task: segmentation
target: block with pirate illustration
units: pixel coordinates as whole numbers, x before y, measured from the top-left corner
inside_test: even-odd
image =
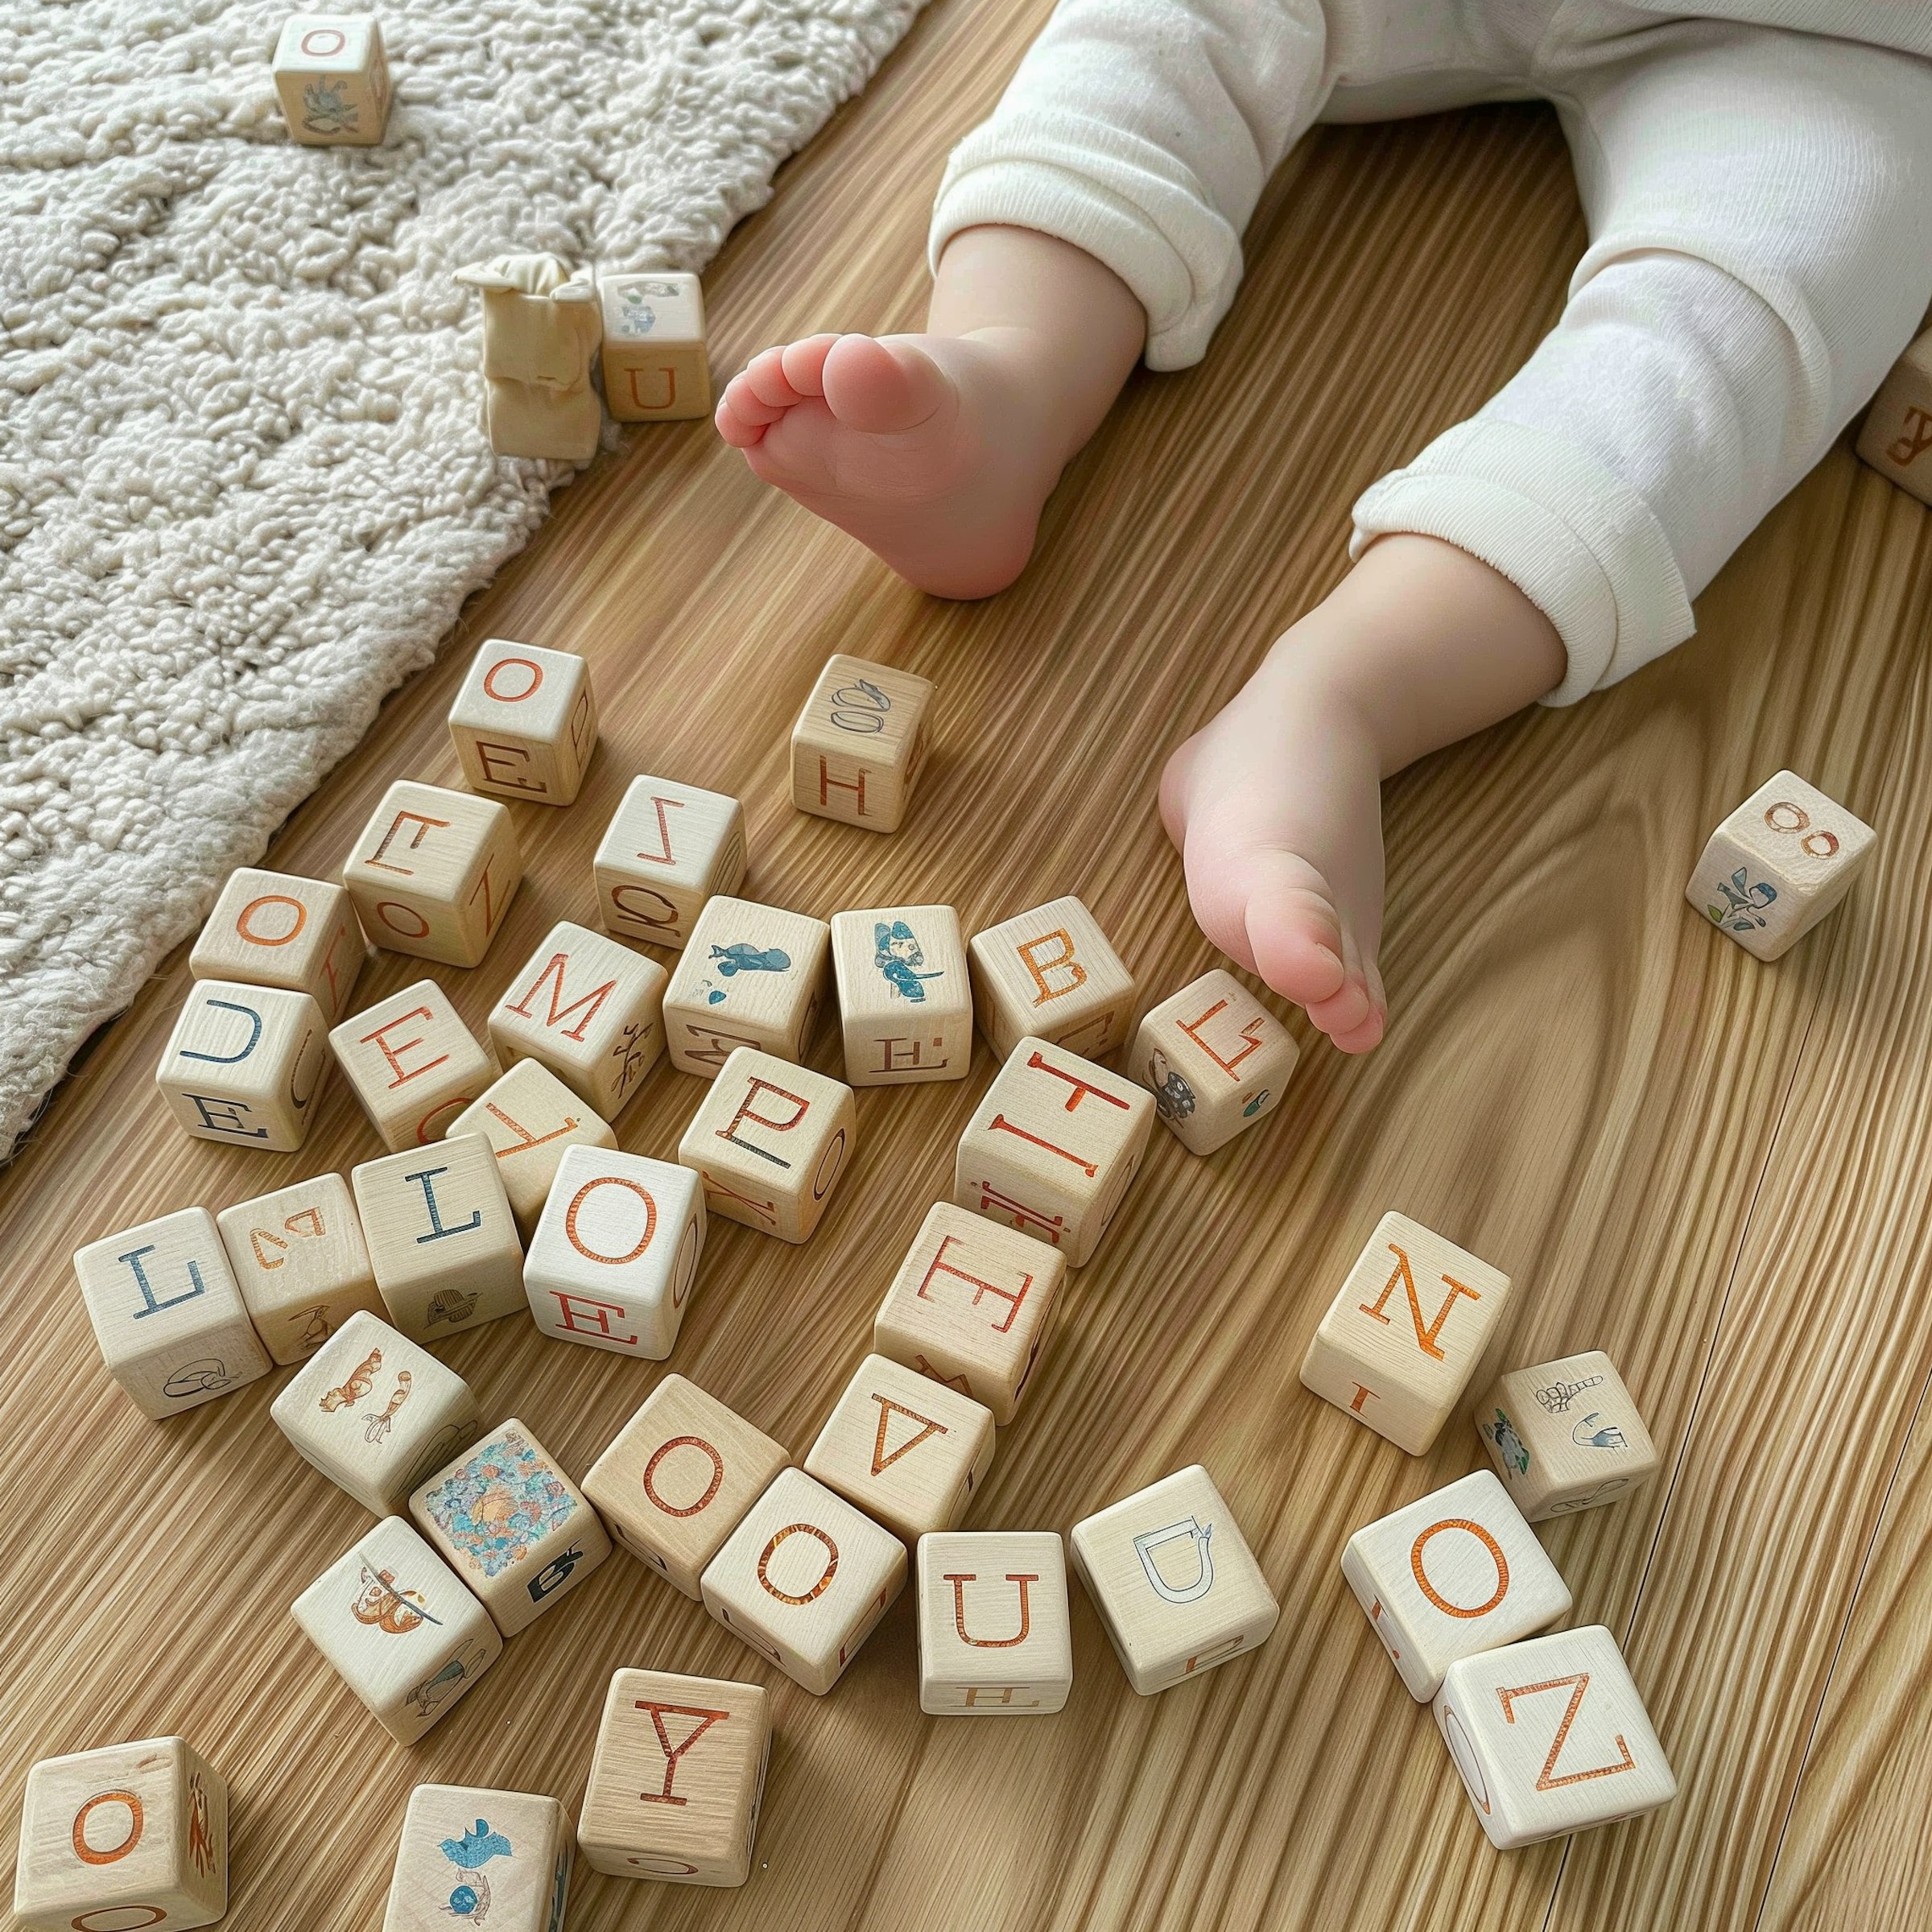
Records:
[[[922,904],[838,913],[831,921],[832,953],[839,1002],[846,1080],[854,1088],[964,1079],[971,1067],[974,1011],[968,967],[957,913],[949,906]]]

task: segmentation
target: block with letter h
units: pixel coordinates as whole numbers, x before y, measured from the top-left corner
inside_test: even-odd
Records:
[[[469,1030],[444,990],[434,980],[424,978],[337,1025],[328,1034],[329,1046],[369,1121],[386,1147],[395,1152],[431,1143],[450,1132],[455,1121],[498,1079],[502,1071],[495,1051]]]
[[[411,1792],[404,1820],[382,1932],[440,1932],[452,1922],[488,1925],[491,1932],[562,1932],[574,1850],[569,1821],[559,1801],[550,1795],[423,1783]]]
[[[1043,1040],[1096,1060],[1104,1057],[1124,1040],[1138,993],[1136,982],[1082,901],[1069,895],[973,935],[968,951],[979,1027],[996,1053],[1008,1057],[1023,1036]]]
[[[588,665],[581,655],[493,638],[477,651],[448,715],[448,729],[467,782],[474,791],[508,799],[565,806],[575,801],[597,739],[597,714]]]
[[[1203,1155],[1215,1151],[1273,1111],[1298,1059],[1299,1048],[1282,1021],[1230,974],[1216,968],[1150,1011],[1142,1019],[1129,1059],[1132,1072],[1154,1094],[1160,1119],[1190,1151]]]
[[[331,1171],[225,1209],[215,1216],[220,1236],[252,1322],[275,1363],[286,1364],[312,1356],[357,1312],[379,1313],[382,1307],[350,1189],[341,1174]]]
[[[572,1147],[615,1149],[617,1136],[607,1121],[542,1064],[520,1059],[449,1124],[450,1137],[478,1134],[490,1142],[520,1235],[528,1239],[538,1223],[562,1159]]]
[[[956,913],[948,906],[918,906],[841,912],[831,920],[832,951],[840,1005],[846,1078],[854,1088],[963,1079],[969,1071],[972,1050],[973,1005],[967,961]]]
[[[522,878],[522,857],[508,809],[493,800],[408,781],[394,782],[355,844],[342,877],[370,939],[387,950],[463,968],[479,964],[501,927]]]
[[[921,1709],[930,1715],[1049,1715],[1064,1707],[1071,1690],[1073,1666],[1064,1546],[1055,1532],[949,1532],[925,1534],[919,1539],[916,1557]]]
[[[735,894],[744,880],[746,857],[742,807],[737,798],[643,774],[633,780],[597,848],[593,866],[601,922],[612,935],[674,949],[683,948],[704,906],[714,896]]]
[[[801,1061],[811,1038],[824,984],[831,933],[826,923],[792,911],[716,895],[704,903],[663,997],[663,1018],[671,1062],[679,1071],[705,1079],[713,1079],[736,1048],[749,1046],[786,1060]]]
[[[897,832],[902,822],[924,758],[927,716],[935,687],[929,681],[909,672],[840,654],[828,660],[794,727],[791,741],[793,803],[801,811],[884,833]]]
[[[307,993],[316,1001],[328,1025],[343,1018],[369,950],[349,894],[338,883],[242,867],[231,873],[190,955],[190,972],[195,978],[275,987]]]
[[[191,986],[155,1076],[157,1088],[180,1125],[197,1137],[279,1152],[295,1151],[306,1139],[317,1092],[328,1069],[327,1038],[321,1008],[308,993],[213,980],[195,980]]]

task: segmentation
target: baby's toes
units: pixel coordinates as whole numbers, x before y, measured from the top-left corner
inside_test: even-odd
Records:
[[[1318,1007],[1345,995],[1351,978],[1344,928],[1319,874],[1293,855],[1278,855],[1290,863],[1269,866],[1254,881],[1245,910],[1245,927],[1256,970],[1273,989],[1315,1013]]]

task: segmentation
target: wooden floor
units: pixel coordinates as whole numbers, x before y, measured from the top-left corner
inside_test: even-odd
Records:
[[[778,1736],[753,1881],[722,1894],[580,1876],[571,1926],[902,1928],[1906,1928],[1932,1916],[1932,1424],[1917,1426],[1932,1364],[1932,518],[1839,451],[1770,519],[1702,602],[1699,641],[1601,699],[1525,717],[1408,772],[1388,788],[1389,1038],[1359,1062],[1315,1046],[1271,1123],[1207,1162],[1161,1135],[1100,1260],[1078,1274],[972,1522],[1056,1528],[1191,1459],[1208,1465],[1250,1536],[1285,1612],[1265,1650],[1151,1701],[1129,1693],[1077,1588],[1074,1701],[1054,1719],[961,1724],[919,1715],[908,1596],[825,1701],[775,1679]],[[551,522],[273,848],[272,865],[327,874],[391,778],[456,779],[441,719],[471,641],[503,634],[588,653],[605,713],[604,749],[574,811],[517,807],[532,873],[489,961],[440,976],[473,1022],[554,919],[592,917],[589,853],[629,775],[642,769],[741,794],[752,832],[751,894],[814,913],[910,898],[952,900],[970,929],[1062,892],[1084,895],[1156,999],[1211,964],[1152,807],[1163,754],[1234,689],[1272,634],[1335,579],[1353,495],[1493,389],[1552,320],[1582,237],[1563,147],[1546,114],[1511,109],[1316,136],[1285,167],[1252,231],[1250,281],[1207,363],[1188,375],[1141,379],[1051,506],[1039,559],[1016,589],[978,608],[928,601],[750,477],[702,424],[647,431],[564,494]],[[284,1371],[163,1426],[142,1420],[101,1370],[66,1260],[76,1245],[165,1210],[227,1203],[380,1150],[338,1084],[299,1157],[251,1156],[183,1137],[147,1085],[186,972],[177,956],[64,1091],[0,1191],[8,1641],[0,1647],[0,1811],[38,1756],[180,1728],[233,1783],[233,1926],[374,1926],[409,1788],[436,1779],[580,1795],[604,1682],[621,1664],[774,1677],[716,1624],[621,1554],[530,1633],[419,1748],[390,1744],[299,1637],[285,1606],[352,1538],[360,1513],[288,1451],[267,1415]],[[1436,1226],[1515,1278],[1505,1352],[1518,1363],[1601,1345],[1621,1364],[1664,1454],[1662,1477],[1634,1500],[1547,1527],[1577,1610],[1620,1637],[1683,1787],[1662,1815],[1512,1856],[1490,1851],[1427,1719],[1389,1671],[1337,1567],[1353,1527],[1477,1465],[1467,1425],[1416,1461],[1299,1389],[1301,1352],[1348,1262],[1388,1207]],[[946,148],[991,102],[1046,0],[940,0],[869,91],[792,169],[708,277],[719,368],[811,327],[905,327],[921,312],[923,219]],[[969,1083],[861,1095],[858,1158],[815,1241],[801,1250],[720,1225],[672,1363],[801,1453],[861,1353],[889,1269],[951,1174],[951,1146],[988,1072],[984,1047]],[[1880,828],[1878,861],[1847,908],[1777,967],[1761,967],[1691,914],[1680,889],[1707,828],[1770,771],[1789,763]],[[785,799],[784,734],[815,669],[834,649],[888,658],[939,682],[938,745],[907,829],[889,840],[795,815]],[[650,1388],[655,1368],[541,1339],[522,1318],[459,1337],[445,1352],[494,1414],[518,1413],[580,1474]],[[669,1155],[699,1089],[661,1067],[621,1123],[624,1146]],[[363,983],[372,1001],[419,972],[387,955]]]

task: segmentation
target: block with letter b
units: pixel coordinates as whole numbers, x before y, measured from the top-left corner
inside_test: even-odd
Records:
[[[331,1171],[224,1210],[215,1217],[220,1235],[252,1322],[275,1362],[285,1364],[308,1357],[358,1311],[376,1314],[382,1308],[349,1187],[340,1174]]]
[[[663,1019],[671,1063],[682,1072],[712,1079],[735,1049],[748,1046],[786,1060],[801,1061],[811,1034],[824,985],[830,937],[828,923],[790,910],[717,895],[704,903],[663,996]]]
[[[27,1932],[69,1932],[70,1927],[200,1927],[222,1918],[228,1901],[229,1791],[223,1777],[182,1737],[167,1736],[112,1745],[39,1761],[27,1774],[21,1816],[14,1898],[14,1922]]]
[[[1405,1216],[1393,1212],[1385,1216],[1321,1321],[1302,1362],[1300,1379],[1311,1391],[1349,1414],[1412,1455],[1426,1453],[1463,1394],[1501,1319],[1510,1286],[1509,1276]]]
[[[448,729],[467,782],[473,791],[501,797],[566,807],[575,800],[597,740],[597,716],[588,663],[579,654],[493,638],[485,642],[475,655],[448,716]]]
[[[1932,505],[1932,330],[1914,341],[1889,373],[1870,407],[1857,444],[1859,458],[1922,502]]]
[[[1570,1611],[1571,1594],[1500,1482],[1488,1471],[1480,1471],[1359,1530],[1350,1538],[1342,1558],[1342,1571],[1410,1694],[1420,1703],[1434,1697],[1448,1667],[1459,1657],[1501,1647],[1546,1627]]]
[[[970,980],[957,915],[949,906],[919,906],[839,913],[831,921],[832,949],[839,1001],[847,1082],[855,1088],[962,1079],[971,1069],[973,1013]]]
[[[910,673],[844,654],[835,654],[824,667],[793,729],[791,741],[793,803],[801,811],[884,833],[896,832],[902,822],[923,759],[927,714],[934,689],[930,681]]]
[[[441,1932],[453,1922],[488,1925],[491,1932],[561,1932],[572,1863],[573,1842],[569,1821],[559,1801],[550,1795],[425,1783],[413,1790],[407,1808],[382,1932]]]
[[[1657,1467],[1657,1452],[1634,1402],[1607,1354],[1592,1351],[1505,1373],[1494,1384],[1475,1411],[1476,1424],[1505,1487],[1527,1520],[1533,1522],[1611,1502],[1649,1480]]]
[[[213,980],[194,980],[155,1074],[155,1085],[180,1125],[196,1137],[276,1152],[294,1151],[303,1144],[313,1113],[312,1104],[329,1064],[322,1009],[307,993]]]
[[[973,935],[968,951],[979,1028],[997,1054],[1007,1057],[1023,1036],[1043,1040],[1098,1060],[1125,1040],[1137,994],[1136,982],[1082,901],[1069,895]]]
[[[272,56],[272,73],[291,139],[301,146],[376,145],[382,141],[391,99],[391,84],[379,23],[369,14],[292,14],[283,25]]]
[[[703,297],[699,277],[688,272],[661,271],[630,275],[600,274],[597,283],[602,306],[602,369],[606,407],[614,421],[628,422],[701,418],[711,413],[712,399]]]
[[[394,782],[360,836],[343,870],[343,879],[371,940],[388,950],[462,968],[479,964],[501,926],[522,878],[521,852],[508,809],[491,799],[404,780]]]
[[[334,1027],[328,1036],[330,1047],[369,1120],[392,1152],[430,1144],[449,1133],[455,1121],[497,1080],[502,1071],[493,1047],[484,1043],[465,1026],[444,991],[433,979],[419,980]]]
[[[1211,1154],[1274,1110],[1298,1058],[1299,1049],[1282,1022],[1229,973],[1216,968],[1150,1011],[1142,1019],[1129,1059],[1132,1075],[1153,1093],[1161,1120],[1191,1152]]]
[[[308,993],[316,1001],[328,1024],[334,1025],[345,1013],[369,949],[346,889],[333,882],[241,867],[231,873],[189,956],[193,977],[281,988]]]
[[[578,1849],[592,1868],[613,1876],[719,1887],[741,1885],[750,1872],[771,1737],[769,1694],[760,1686],[635,1669],[616,1671],[606,1696],[578,1825]]]
[[[1619,1648],[1607,1629],[1590,1626],[1553,1633],[1461,1659],[1450,1666],[1433,1703],[1435,1717],[1486,1834],[1497,1848],[1510,1849],[1657,1809],[1676,1796],[1677,1782]]]
[[[597,848],[593,866],[601,922],[612,935],[675,949],[683,947],[699,914],[710,898],[735,894],[744,880],[746,859],[742,807],[733,797],[646,775],[634,778]]]
[[[614,1149],[617,1136],[607,1121],[546,1067],[532,1059],[519,1059],[449,1124],[451,1137],[477,1133],[490,1142],[520,1234],[526,1238],[534,1231],[562,1160],[572,1146]]]
[[[922,1535],[916,1552],[921,1710],[932,1715],[1046,1715],[1063,1709],[1071,1693],[1073,1670],[1065,1554],[1061,1538],[1055,1532],[949,1532]]]

